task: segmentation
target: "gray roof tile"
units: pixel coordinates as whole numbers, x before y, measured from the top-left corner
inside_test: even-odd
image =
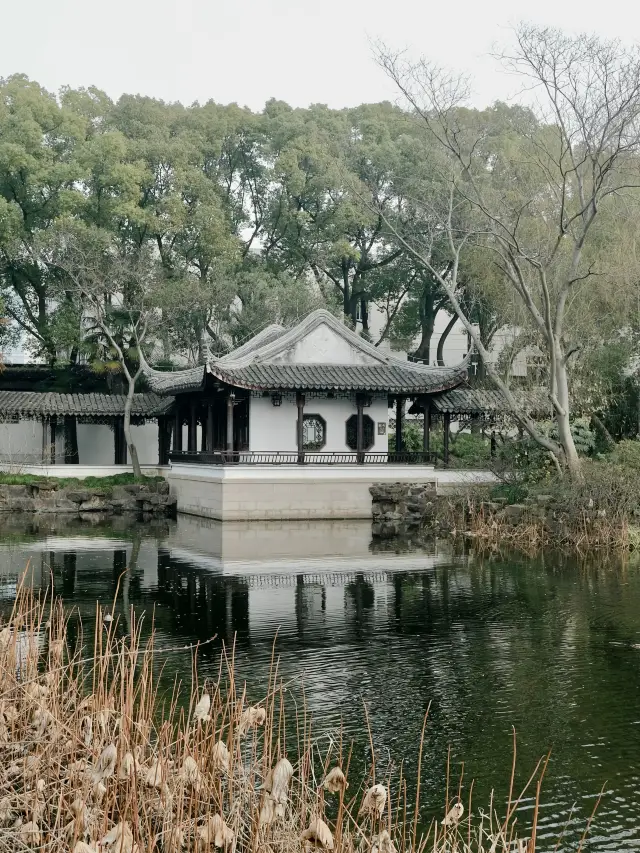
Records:
[[[419,370],[408,366],[404,368],[398,365],[268,364],[251,364],[240,367],[227,368],[219,362],[209,367],[212,374],[229,385],[256,390],[293,390],[297,389],[351,391],[387,391],[391,393],[423,393],[441,390],[464,380],[467,371],[454,368],[423,368]]]
[[[32,417],[72,415],[90,417],[111,417],[123,414],[126,397],[122,395],[115,395],[95,393],[76,394],[27,392],[19,391],[0,391],[0,416],[13,416]],[[172,407],[173,399],[168,397],[160,397],[155,394],[134,394],[132,415],[138,418],[153,418],[166,413]]]
[[[432,405],[436,411],[442,413],[458,414],[503,413],[509,412],[510,408],[500,391],[494,389],[465,387],[460,387],[446,391],[432,400]],[[551,414],[551,405],[547,392],[540,387],[526,390],[516,389],[513,393],[520,405],[530,414]]]

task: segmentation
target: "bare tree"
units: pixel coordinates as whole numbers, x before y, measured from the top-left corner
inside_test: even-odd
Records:
[[[588,36],[570,37],[556,30],[521,25],[515,32],[515,50],[499,58],[529,89],[533,110],[498,105],[483,113],[463,108],[468,98],[468,84],[424,60],[414,63],[382,47],[378,51],[377,59],[422,123],[441,156],[437,192],[430,186],[431,197],[413,199],[432,209],[432,233],[421,243],[394,227],[403,245],[437,277],[439,269],[431,263],[430,246],[446,233],[453,271],[440,281],[454,310],[474,342],[488,373],[504,396],[521,426],[553,455],[558,464],[579,477],[580,465],[570,427],[570,362],[581,347],[572,319],[577,305],[589,288],[596,287],[606,249],[598,241],[598,226],[603,209],[640,185],[638,158],[640,143],[640,51]],[[557,428],[557,441],[542,435],[501,379],[455,293],[462,254],[473,244],[491,253],[535,329],[548,363],[548,390]]]
[[[59,271],[65,297],[76,299],[81,315],[80,343],[85,349],[100,350],[99,361],[115,360],[127,384],[124,411],[124,435],[134,475],[138,477],[142,476],[138,454],[131,430],[131,416],[136,384],[143,370],[144,360],[142,349],[158,319],[158,292],[163,284],[162,273],[156,261],[146,253],[124,254],[103,234],[78,230],[72,230],[65,233],[57,232],[47,246],[45,263]]]

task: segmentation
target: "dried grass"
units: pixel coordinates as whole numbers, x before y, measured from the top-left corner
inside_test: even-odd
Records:
[[[169,707],[161,710],[154,673],[154,636],[144,645],[133,611],[127,638],[117,638],[115,620],[104,621],[98,609],[92,654],[83,660],[82,652],[68,647],[63,604],[39,600],[26,585],[20,583],[11,619],[0,631],[0,737],[3,759],[0,763],[0,851],[44,850],[59,853],[168,853],[222,851],[245,853],[296,853],[331,850],[347,853],[502,853],[517,850],[535,851],[535,836],[518,843],[514,817],[520,800],[510,795],[506,815],[499,819],[492,809],[472,820],[471,802],[465,812],[459,799],[423,832],[419,832],[419,784],[415,805],[409,803],[404,778],[375,783],[375,763],[366,778],[348,780],[349,755],[334,741],[324,755],[310,736],[311,722],[304,716],[288,728],[285,692],[273,664],[267,696],[256,705],[248,706],[244,689],[238,690],[232,660],[223,655],[219,679],[199,689],[195,664],[188,712],[174,690]],[[538,792],[546,764],[539,764],[530,780]],[[295,747],[287,739],[288,730],[304,733]]]

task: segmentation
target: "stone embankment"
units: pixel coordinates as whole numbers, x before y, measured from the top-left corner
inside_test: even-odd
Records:
[[[414,484],[408,483],[374,484],[369,488],[372,499],[372,536],[379,538],[391,538],[418,529],[433,520],[437,509],[438,498],[436,494],[436,482]]]
[[[116,515],[133,514],[145,517],[161,517],[174,516],[176,511],[176,499],[169,494],[168,482],[151,480],[148,484],[130,484],[105,487],[64,486],[52,480],[22,485],[0,484],[0,512],[17,513],[50,513],[84,515]]]

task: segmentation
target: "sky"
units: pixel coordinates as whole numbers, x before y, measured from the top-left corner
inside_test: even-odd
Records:
[[[392,85],[373,61],[371,45],[376,40],[471,75],[476,106],[518,95],[515,80],[502,72],[490,52],[509,44],[512,27],[521,20],[571,31],[598,32],[601,36],[626,39],[640,36],[640,5],[626,1],[611,15],[603,14],[603,5],[592,0],[481,0],[463,0],[432,3],[416,0],[165,0],[5,0],[2,11],[3,44],[0,53],[0,78],[22,72],[53,92],[65,84],[74,87],[96,85],[114,98],[125,92],[153,96],[167,101],[237,103],[259,110],[271,96],[299,106],[322,102],[336,108],[397,98]]]

